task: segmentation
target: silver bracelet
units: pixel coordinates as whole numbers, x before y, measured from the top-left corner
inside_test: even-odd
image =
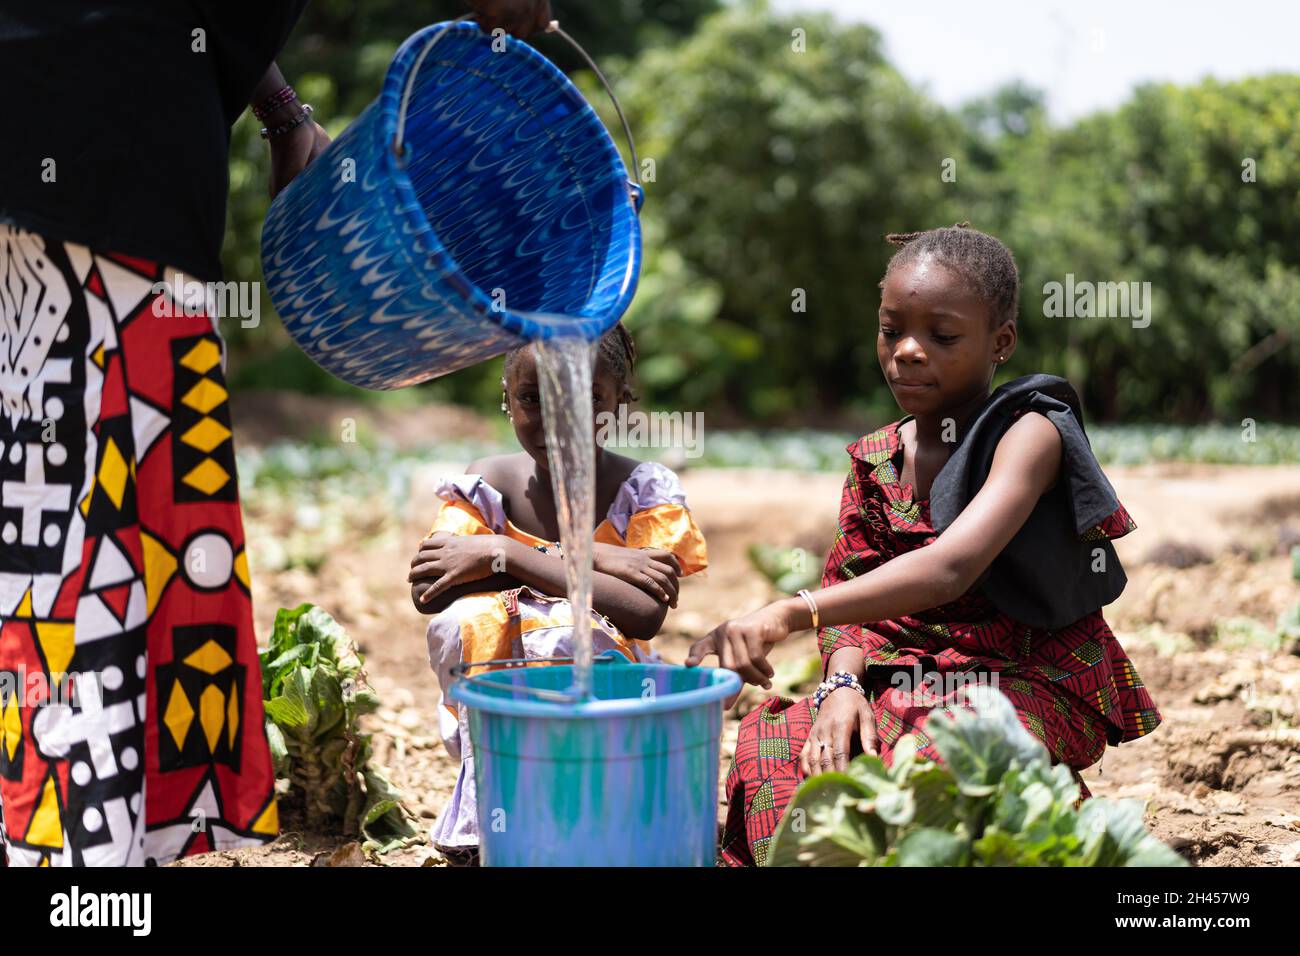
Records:
[[[264,127],[260,129],[260,137],[268,140],[288,132],[306,123],[313,113],[313,108],[308,104],[303,103],[299,112],[294,118],[279,126],[272,128]]]

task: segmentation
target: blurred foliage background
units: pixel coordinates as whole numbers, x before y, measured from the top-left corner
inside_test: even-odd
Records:
[[[1007,242],[1019,261],[1023,283],[1017,354],[995,382],[1036,371],[1066,375],[1079,387],[1092,420],[1164,423],[1300,421],[1300,106],[1300,74],[1276,74],[1235,82],[1140,86],[1123,106],[1060,127],[1048,122],[1041,92],[1017,84],[979,95],[959,110],[946,110],[909,84],[885,58],[877,31],[822,15],[779,15],[757,0],[552,0],[555,14],[607,71],[629,113],[641,156],[655,165],[643,212],[645,259],[638,295],[626,319],[639,345],[639,387],[645,406],[707,411],[713,424],[835,428],[898,417],[875,358],[877,284],[892,251],[883,234],[969,221]],[[387,65],[400,42],[421,26],[464,13],[458,1],[313,0],[279,61],[286,75],[334,136],[377,95]],[[260,327],[228,329],[234,385],[368,396],[326,375],[294,348],[265,299]],[[247,113],[234,130],[225,267],[229,279],[260,280],[259,234],[266,208],[267,154]],[[1147,329],[1118,318],[1056,319],[1043,315],[1043,285],[1067,275],[1096,282],[1151,282],[1153,318]],[[500,402],[495,361],[422,385],[416,393],[474,405],[487,414]],[[536,45],[571,74],[608,121],[614,113],[570,51],[549,37]],[[1253,162],[1253,182],[1242,181],[1246,160]],[[806,311],[793,311],[800,289]]]

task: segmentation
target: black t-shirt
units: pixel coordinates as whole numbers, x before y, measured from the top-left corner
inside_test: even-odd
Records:
[[[247,106],[250,95],[288,37],[307,0],[109,0],[90,4],[59,0],[0,0],[0,87],[5,105],[0,112],[0,218],[54,238],[156,260],[204,280],[220,279],[219,254],[225,227],[230,127]]]

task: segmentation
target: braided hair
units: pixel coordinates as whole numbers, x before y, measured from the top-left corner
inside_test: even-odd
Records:
[[[886,269],[885,278],[897,267],[930,256],[959,275],[976,295],[988,304],[991,315],[991,327],[995,329],[1007,321],[1014,321],[1018,313],[1020,281],[1017,265],[1009,248],[996,238],[970,226],[969,220],[951,226],[906,233],[889,233],[884,239],[900,248],[891,258]]]
[[[620,402],[632,402],[638,400],[632,389],[636,356],[636,346],[626,326],[620,321],[599,338],[597,365],[603,364],[613,374],[620,396]],[[507,381],[518,358],[528,346],[524,346],[506,354],[503,371],[503,379]]]
[[[621,397],[620,401],[630,402],[638,399],[632,390],[632,386],[636,352],[635,343],[625,325],[620,321],[600,338],[598,364],[603,362],[612,373],[617,383]]]

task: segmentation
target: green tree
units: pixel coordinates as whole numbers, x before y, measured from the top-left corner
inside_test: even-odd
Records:
[[[962,162],[967,135],[957,120],[911,88],[883,56],[879,33],[867,26],[842,24],[824,14],[773,15],[766,5],[754,2],[714,15],[678,46],[646,50],[625,79],[626,97],[645,160],[653,160],[655,181],[648,185],[644,217],[663,226],[654,232],[690,272],[721,291],[716,322],[688,332],[714,341],[684,349],[682,379],[713,374],[722,386],[713,397],[747,415],[770,421],[832,415],[850,398],[880,401],[883,387],[874,359],[876,287],[892,248],[883,242],[884,233],[949,221],[958,208],[940,175],[946,157]],[[639,336],[651,304],[638,301],[631,318]]]
[[[605,67],[628,110],[647,172],[642,278],[627,319],[640,347],[640,384],[648,404],[709,410],[714,422],[841,424],[886,420],[897,413],[875,359],[877,284],[893,251],[883,235],[966,220],[1006,241],[1021,267],[1020,348],[1003,378],[1040,370],[1065,375],[1080,386],[1089,415],[1106,420],[1300,419],[1295,393],[1300,374],[1300,144],[1300,75],[1280,74],[1239,81],[1141,87],[1124,105],[1059,128],[1048,123],[1042,93],[1014,82],[949,112],[913,89],[887,61],[876,30],[813,13],[777,15],[762,1],[722,6],[715,0],[658,3],[555,0],[559,18]],[[282,58],[287,73],[336,135],[375,95],[398,43],[421,25],[460,12],[457,0],[411,9],[392,0],[362,4],[316,0]],[[226,267],[231,278],[259,280],[266,155],[250,117],[234,130]],[[255,330],[231,329],[232,379],[309,391],[353,391],[310,364],[271,317]],[[1150,282],[1153,321],[1143,329],[1122,318],[1053,318],[1044,313],[1044,286],[1069,274],[1084,282]],[[496,400],[499,363],[486,363],[427,385],[434,394],[491,409]],[[586,70],[573,75],[612,128],[613,112]],[[564,66],[577,66],[551,38],[538,43]]]
[[[1189,87],[1153,85],[1141,88],[1119,110],[1096,115],[1062,130],[1041,130],[1021,143],[1008,164],[1017,199],[1001,234],[1019,254],[1023,277],[1022,340],[1037,367],[1065,373],[1083,385],[1086,405],[1105,418],[1194,421],[1222,417],[1296,418],[1295,386],[1300,373],[1300,199],[1300,135],[1292,119],[1300,105],[1300,76],[1274,75],[1225,84],[1211,79]],[[1122,319],[1060,319],[1043,316],[1043,285],[1064,279],[1067,272],[1086,280],[1150,282],[1153,297],[1151,324],[1141,329]]]

